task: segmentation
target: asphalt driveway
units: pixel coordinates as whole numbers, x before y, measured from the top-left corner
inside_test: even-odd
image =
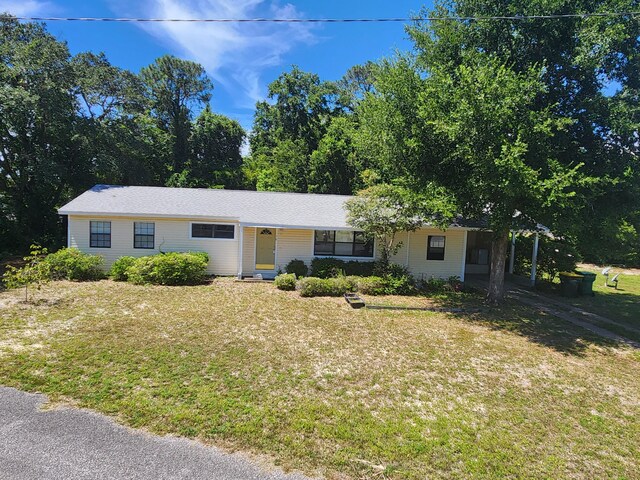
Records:
[[[13,480],[104,479],[154,479],[279,480],[306,480],[304,476],[297,474],[287,475],[280,471],[262,467],[243,455],[232,454],[185,439],[155,436],[120,426],[108,417],[80,409],[69,408],[50,410],[39,409],[46,400],[44,395],[25,393],[12,388],[0,387],[0,477]]]

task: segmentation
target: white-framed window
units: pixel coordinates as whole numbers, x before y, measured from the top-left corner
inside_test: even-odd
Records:
[[[134,222],[134,248],[139,249],[154,249],[155,229],[155,222]]]
[[[372,258],[374,255],[374,244],[373,240],[366,238],[363,232],[343,230],[316,230],[314,233],[314,255],[321,256],[341,256],[364,257]]]
[[[111,248],[111,221],[90,221],[90,248]]]
[[[444,260],[445,253],[445,249],[446,237],[442,235],[428,235],[427,252],[427,260]]]
[[[190,230],[191,238],[201,238],[224,239],[230,240],[235,239],[235,224],[203,223],[195,223],[191,223]]]

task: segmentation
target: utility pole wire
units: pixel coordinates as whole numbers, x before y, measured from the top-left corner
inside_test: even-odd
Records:
[[[597,12],[595,13],[573,14],[523,15],[485,16],[444,16],[426,17],[368,18],[291,18],[287,19],[275,18],[128,18],[106,17],[53,17],[15,16],[17,20],[32,21],[66,21],[89,22],[124,22],[159,23],[164,22],[209,23],[391,23],[429,21],[462,21],[485,20],[515,20],[585,18],[602,17],[636,17],[640,12]]]

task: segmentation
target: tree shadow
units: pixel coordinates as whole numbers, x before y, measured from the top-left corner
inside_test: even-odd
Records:
[[[572,324],[553,315],[519,303],[510,299],[499,307],[489,307],[482,305],[475,305],[483,307],[480,312],[452,314],[461,321],[477,324],[481,324],[493,330],[506,332],[524,337],[528,340],[567,355],[582,356],[592,346],[605,347],[609,348],[627,345],[603,337]]]

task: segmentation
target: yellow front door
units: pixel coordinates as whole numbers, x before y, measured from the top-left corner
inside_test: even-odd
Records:
[[[276,233],[275,229],[257,229],[256,248],[256,270],[275,270],[275,251]]]

